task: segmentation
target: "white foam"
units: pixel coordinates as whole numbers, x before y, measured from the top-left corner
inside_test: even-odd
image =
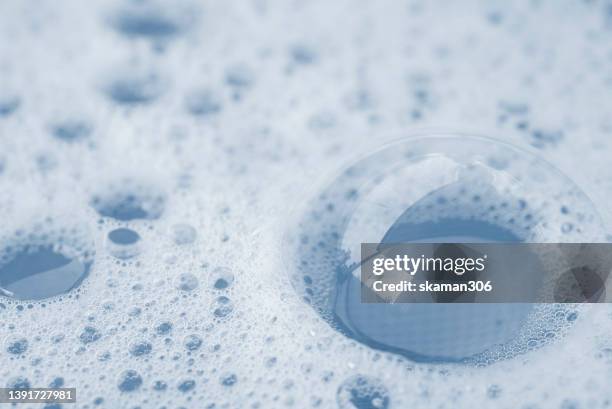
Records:
[[[28,349],[20,356],[0,350],[0,382],[24,376],[32,386],[43,387],[60,375],[66,387],[77,387],[79,407],[93,407],[95,398],[103,398],[102,407],[207,407],[336,407],[339,386],[357,373],[378,379],[388,391],[390,407],[541,407],[599,407],[609,399],[610,307],[600,304],[581,311],[566,335],[535,351],[482,368],[416,364],[395,355],[373,350],[341,335],[300,299],[290,282],[282,238],[293,221],[287,215],[287,208],[304,202],[349,159],[366,154],[417,126],[441,124],[463,130],[467,128],[524,146],[536,145],[539,153],[569,175],[592,197],[604,219],[610,221],[610,97],[607,66],[610,31],[605,26],[603,4],[520,2],[489,4],[474,2],[290,2],[272,1],[201,3],[188,1],[178,8],[159,2],[152,9],[187,27],[169,38],[143,35],[128,38],[113,26],[113,19],[128,2],[72,1],[0,2],[0,37],[4,39],[0,57],[1,96],[17,93],[21,103],[10,115],[0,116],[0,210],[4,235],[52,216],[58,228],[78,227],[75,240],[93,246],[96,260],[88,277],[72,296],[30,304],[0,299],[0,331],[6,339],[28,338]],[[125,189],[160,193],[166,200],[158,219],[103,220],[90,205],[92,197]],[[134,229],[141,237],[140,254],[128,260],[117,260],[104,245],[108,232],[120,226]],[[158,79],[143,90],[146,102],[120,105],[107,96],[108,84],[121,79],[138,89],[138,79],[153,74]],[[192,115],[184,104],[193,89],[211,89],[223,109],[211,115]],[[92,132],[81,141],[68,142],[52,136],[49,126],[70,119],[90,124]],[[121,392],[118,386],[126,370],[138,371],[143,384],[132,392]],[[184,223],[197,231],[194,242],[177,245],[173,227]],[[233,273],[233,284],[222,292],[210,285],[222,267]],[[227,70],[239,68],[253,75],[248,85],[227,84]],[[519,118],[500,109],[500,100],[528,104],[529,112]],[[296,44],[305,45],[317,55],[311,64],[295,62]],[[191,291],[177,289],[181,273],[196,276],[199,286]],[[220,295],[230,298],[233,309],[221,318],[214,314]],[[151,342],[151,353],[135,357],[129,351],[135,342]],[[194,333],[204,340],[200,349],[188,352],[183,341]],[[82,343],[81,335],[90,326],[102,335],[93,342]],[[168,334],[157,334],[155,328],[166,320],[174,325]],[[185,380],[195,380],[195,388],[185,393],[177,388]],[[563,134],[562,139],[539,138],[538,130]],[[155,381],[167,382],[167,391],[154,390]]]

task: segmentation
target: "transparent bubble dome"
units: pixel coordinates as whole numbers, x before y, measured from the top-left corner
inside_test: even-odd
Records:
[[[537,156],[509,145],[485,138],[464,135],[433,134],[397,141],[350,165],[301,210],[295,235],[290,233],[290,250],[297,260],[292,281],[297,291],[329,324],[347,336],[376,349],[393,352],[420,362],[441,362],[488,363],[521,354],[541,346],[564,332],[572,322],[566,318],[575,309],[568,305],[520,304],[369,304],[361,302],[360,261],[360,243],[441,242],[529,242],[533,243],[600,242],[605,238],[601,220],[588,197],[570,180]],[[515,280],[525,285],[525,291],[535,291],[547,283],[525,271],[517,271]]]

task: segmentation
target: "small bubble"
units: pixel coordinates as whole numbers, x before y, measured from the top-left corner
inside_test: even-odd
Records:
[[[108,83],[104,90],[108,98],[120,105],[132,106],[149,104],[158,98],[162,94],[165,89],[164,83],[157,74],[148,74],[146,75],[127,75],[118,77]]]
[[[237,383],[238,380],[236,375],[234,374],[225,374],[221,379],[221,384],[225,386],[230,387]]]
[[[203,342],[203,340],[198,336],[194,334],[193,334],[186,337],[184,343],[186,349],[190,351],[194,351],[200,348]]]
[[[152,347],[151,343],[145,341],[141,341],[133,344],[130,347],[130,354],[135,357],[144,356],[142,355],[147,355],[152,351]]]
[[[6,117],[10,115],[16,111],[19,107],[21,103],[21,99],[19,97],[10,95],[12,96],[0,96],[0,117]]]
[[[123,245],[127,245],[136,243],[140,238],[137,232],[133,230],[125,228],[118,228],[109,232],[108,237],[113,243]]]
[[[110,194],[92,196],[91,206],[102,216],[111,218],[122,221],[128,221],[141,219],[150,220],[158,219],[163,214],[165,203],[165,197],[157,193],[138,189],[134,191],[126,191],[110,192]]]
[[[100,339],[102,335],[100,331],[93,327],[89,326],[86,326],[80,335],[79,337],[80,341],[84,344],[87,344],[92,343]]]
[[[219,296],[216,300],[214,304],[214,313],[215,317],[220,318],[224,318],[231,314],[233,310],[233,304],[229,298],[224,296]]]
[[[390,407],[390,402],[389,393],[387,389],[381,381],[375,378],[362,375],[354,375],[344,381],[338,389],[337,394],[337,403],[341,409],[386,409]]]
[[[127,370],[122,373],[119,379],[118,387],[120,391],[125,392],[130,392],[135,390],[139,388],[142,384],[142,378],[139,373],[133,370]]]
[[[6,385],[7,388],[20,389],[29,389],[31,386],[30,381],[26,378],[22,376],[18,376],[10,379],[9,380]]]
[[[174,242],[178,245],[185,245],[193,243],[195,241],[197,234],[196,229],[191,226],[187,224],[177,224],[172,227],[172,234]]]
[[[318,57],[316,50],[306,45],[296,45],[291,48],[290,53],[292,58],[295,63],[303,65],[307,65],[315,63],[317,61]]]
[[[185,393],[194,389],[196,384],[194,380],[185,380],[178,384],[178,390],[184,393]]]
[[[247,66],[243,64],[240,64],[229,67],[226,71],[225,78],[226,83],[230,86],[237,89],[242,89],[246,88],[251,87],[254,82],[254,74],[252,70]]]
[[[125,8],[119,11],[111,21],[114,28],[121,34],[130,38],[147,38],[159,40],[173,37],[181,32],[181,25],[160,9],[148,6],[150,7],[135,7]]]
[[[24,338],[14,340],[10,340],[6,349],[10,354],[19,355],[25,353],[28,348],[28,340]]]
[[[197,288],[199,284],[198,280],[193,274],[189,273],[184,273],[179,276],[179,280],[178,289],[182,291],[191,291]]]
[[[163,381],[159,380],[157,382],[156,380],[153,386],[153,389],[157,391],[163,391],[167,389],[167,383]]]
[[[195,91],[187,95],[185,99],[185,105],[188,112],[195,116],[204,117],[219,113],[222,109],[222,103],[220,97],[211,91],[209,90],[202,90],[198,91]]]
[[[218,290],[225,290],[231,287],[234,281],[234,275],[230,269],[226,267],[217,267],[213,272],[212,277],[213,287]]]
[[[50,388],[59,388],[63,387],[64,383],[64,378],[60,377],[57,377],[53,379],[53,380],[49,385]]]
[[[487,390],[487,397],[490,399],[494,399],[498,398],[501,394],[502,390],[500,386],[495,384],[492,385],[491,384]]]
[[[155,328],[157,334],[160,335],[165,335],[169,333],[172,329],[173,325],[169,322],[164,322],[160,324]]]
[[[74,142],[85,139],[90,136],[93,127],[87,122],[80,120],[69,120],[53,125],[51,129],[52,135],[59,140],[67,142]]]

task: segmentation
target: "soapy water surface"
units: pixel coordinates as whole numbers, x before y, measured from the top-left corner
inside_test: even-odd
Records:
[[[78,408],[281,407],[397,408],[416,407],[600,408],[611,405],[612,311],[607,305],[554,307],[514,306],[491,314],[425,305],[402,314],[390,309],[383,314],[357,308],[350,296],[357,242],[442,239],[581,241],[605,239],[610,219],[610,68],[612,16],[608,2],[324,2],[214,2],[90,1],[10,1],[0,3],[0,215],[0,384],[18,387],[77,387]],[[441,125],[491,137],[485,145],[460,135],[444,141],[420,140],[408,153],[389,142],[416,132],[414,128]],[[404,325],[420,328],[409,334],[396,331]],[[529,154],[506,147],[505,142],[533,151]]]

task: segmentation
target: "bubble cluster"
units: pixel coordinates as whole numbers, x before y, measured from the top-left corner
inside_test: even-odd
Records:
[[[386,409],[392,406],[391,404],[388,390],[380,380],[370,377],[362,375],[355,375],[345,380],[338,389],[337,394],[337,400],[339,408],[344,409]]]

